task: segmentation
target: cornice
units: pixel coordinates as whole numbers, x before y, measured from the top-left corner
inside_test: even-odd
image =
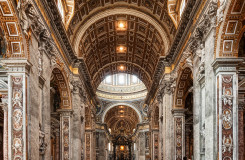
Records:
[[[214,62],[213,61],[212,66],[216,74],[220,72],[236,72],[237,70],[238,65],[242,63],[243,61],[244,63],[244,59],[242,58],[216,58]]]
[[[146,97],[145,102],[146,104],[150,104],[151,100],[154,99],[157,90],[159,85],[159,83],[165,70],[165,64],[164,57],[160,57],[160,58],[157,65],[153,78],[152,84],[148,93]]]
[[[54,34],[53,34],[57,39],[58,43],[60,43],[61,48],[66,57],[64,58],[67,58],[70,64],[76,59],[76,57],[74,53],[74,51],[67,35],[65,27],[62,20],[60,16],[60,14],[57,8],[54,0],[43,0],[39,2],[43,5],[44,9],[45,8],[44,12],[45,11],[50,21],[51,22],[49,22],[54,32]]]
[[[181,49],[185,43],[187,41],[185,41],[188,37],[190,31],[191,33],[191,28],[193,24],[194,20],[194,16],[195,17],[199,7],[200,7],[202,1],[190,0],[189,0],[186,6],[186,8],[183,14],[175,37],[171,47],[170,48],[169,52],[165,58],[164,60],[168,65],[169,66],[174,62]]]

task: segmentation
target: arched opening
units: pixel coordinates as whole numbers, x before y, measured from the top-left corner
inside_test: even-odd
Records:
[[[54,160],[59,160],[60,158],[60,152],[59,154],[60,148],[60,116],[58,112],[57,112],[61,105],[61,100],[59,88],[57,80],[56,81],[55,76],[56,75],[52,74],[50,85],[50,112],[50,118],[51,122],[50,127],[51,125],[50,132],[50,137],[51,145],[50,143],[51,149],[51,159]]]
[[[243,142],[241,143],[239,143],[239,159],[244,160],[245,158],[245,153],[244,155],[245,147],[245,137],[244,139],[245,133],[245,117],[244,119],[245,113],[245,109],[244,111],[245,103],[245,72],[244,68],[245,66],[244,64],[240,64],[239,68],[238,77],[238,102],[239,100],[238,106],[239,111],[238,109],[239,118],[238,116],[239,126],[239,140]],[[242,32],[241,38],[239,44],[238,53],[238,57],[245,59],[245,31],[243,34]]]
[[[180,157],[185,157],[188,159],[193,159],[193,149],[194,143],[193,145],[194,140],[193,133],[193,92],[192,94],[193,86],[193,82],[192,71],[191,69],[187,67],[182,70],[180,75],[178,79],[177,87],[176,91],[175,100],[176,112],[178,109],[181,114],[181,116],[175,118],[177,119],[176,126],[179,126],[175,128],[176,140],[176,150],[178,150],[180,156],[175,159],[183,159]]]
[[[185,107],[186,111],[185,116],[185,153],[187,158],[189,159],[193,159],[193,143],[194,139],[193,134],[193,94],[191,91],[187,96],[185,100]]]
[[[157,132],[155,133],[153,133],[152,136],[153,141],[151,142],[153,143],[152,146],[153,156],[152,154],[153,159],[154,159],[158,160],[159,158],[159,133]],[[159,106],[156,106],[154,112],[153,117],[153,121],[152,128],[153,130],[157,130],[158,132],[159,128]]]
[[[61,156],[64,156],[65,151],[65,147],[69,148],[69,121],[68,116],[65,118],[62,117],[62,113],[67,111],[72,108],[71,107],[70,91],[67,84],[67,80],[62,71],[57,68],[54,68],[51,75],[50,86],[50,133],[51,159],[53,160],[57,160],[61,159]],[[67,155],[69,156],[69,152],[66,152]],[[62,153],[61,151],[61,147],[63,151]]]
[[[139,117],[137,112],[132,108],[128,106],[120,105],[112,108],[106,113],[104,122],[106,123],[111,136],[111,138],[108,145],[114,144],[113,145],[113,151],[111,148],[109,152],[109,157],[116,159],[128,159],[133,157],[134,150],[132,148],[134,144],[133,145],[132,136],[133,134],[136,130],[137,125],[139,122]]]

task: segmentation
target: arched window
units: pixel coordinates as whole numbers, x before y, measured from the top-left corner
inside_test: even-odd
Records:
[[[64,8],[62,2],[62,0],[57,0],[57,6],[62,18],[62,21],[64,21],[65,16],[64,12]]]
[[[182,0],[180,7],[180,17],[181,17],[186,5],[186,0]]]

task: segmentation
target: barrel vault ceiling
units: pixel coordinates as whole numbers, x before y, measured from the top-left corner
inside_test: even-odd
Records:
[[[174,24],[168,14],[167,3],[165,0],[94,0],[87,1],[83,0],[78,0],[75,4],[74,15],[68,28],[67,32],[76,53],[77,58],[85,62],[89,75],[94,92],[95,91],[103,79],[108,75],[115,74],[121,72],[137,75],[144,83],[148,90],[151,88],[154,75],[157,69],[159,59],[166,56],[176,31]]]

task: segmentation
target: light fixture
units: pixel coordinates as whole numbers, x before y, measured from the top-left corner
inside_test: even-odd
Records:
[[[121,21],[119,24],[119,28],[124,28],[125,26]]]
[[[124,65],[120,65],[119,68],[120,71],[124,71],[125,70],[125,66]]]
[[[122,105],[118,107],[120,108],[125,108],[122,106]]]
[[[125,21],[119,20],[121,21],[117,21],[116,24],[116,29],[119,31],[126,31],[127,29],[127,22]]]
[[[118,46],[116,50],[117,50],[117,53],[126,53],[127,49],[125,46],[121,45],[119,46]]]
[[[124,150],[124,146],[120,146],[120,150],[123,151]]]

